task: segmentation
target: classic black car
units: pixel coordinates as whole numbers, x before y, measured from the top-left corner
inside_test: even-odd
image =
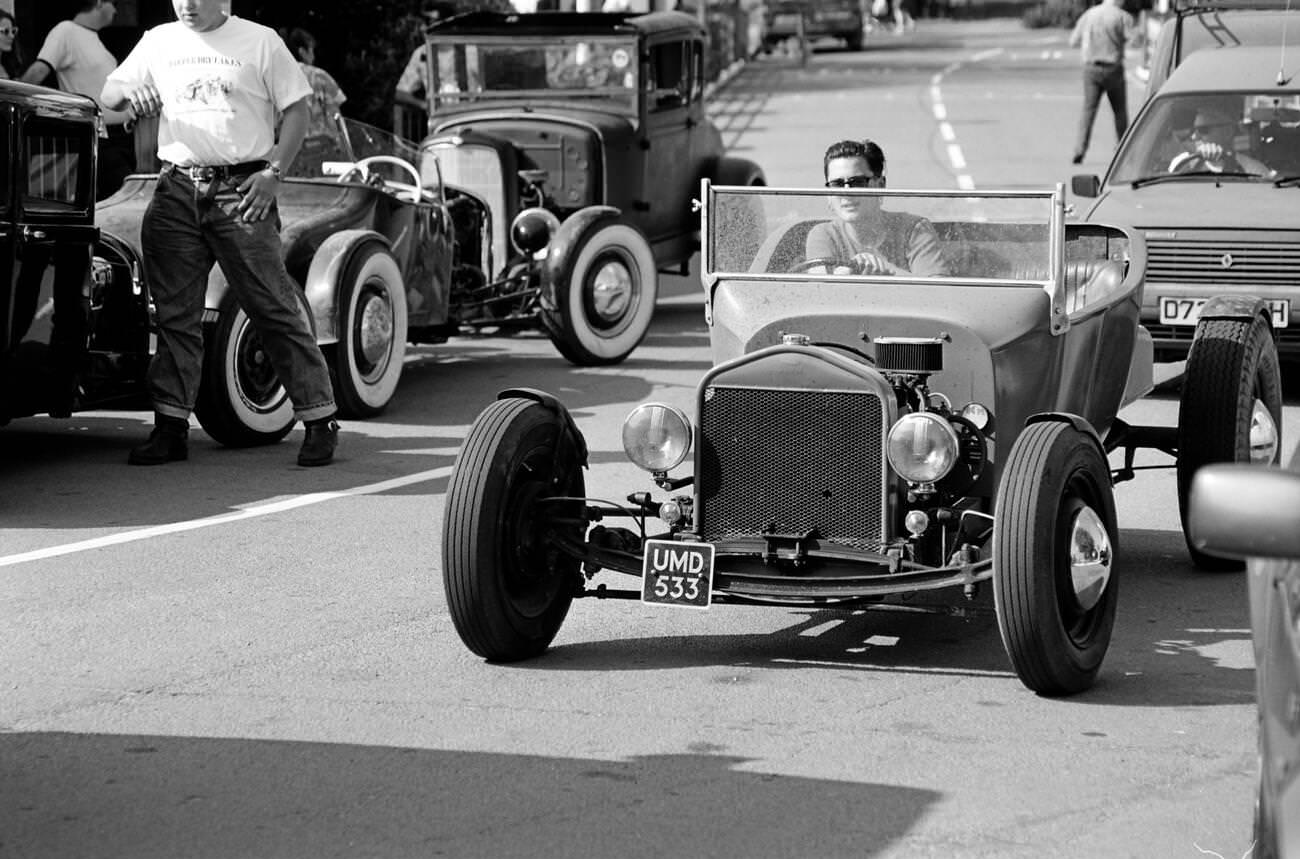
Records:
[[[442,571],[451,619],[467,648],[490,661],[525,660],[546,650],[576,597],[640,599],[646,603],[704,609],[717,602],[850,609],[946,588],[970,596],[990,584],[1003,644],[1022,683],[1042,695],[1073,694],[1092,686],[1108,648],[1118,603],[1118,530],[1111,484],[1133,476],[1133,451],[1148,446],[1176,455],[1182,507],[1192,473],[1211,461],[1276,462],[1280,441],[1281,385],[1265,301],[1240,296],[1209,300],[1198,321],[1177,427],[1130,426],[1117,413],[1153,388],[1152,340],[1138,322],[1147,252],[1141,234],[1109,225],[1064,223],[1064,188],[1038,191],[908,191],[704,187],[703,279],[714,364],[697,385],[693,416],[670,404],[642,403],[624,421],[622,447],[663,494],[634,490],[621,505],[586,495],[588,444],[570,411],[555,397],[537,390],[507,390],[481,413],[468,434],[447,488]],[[838,198],[836,212],[879,208],[894,223],[932,222],[948,270],[885,276],[852,270],[850,262],[807,257],[809,231],[829,227],[829,198]],[[636,590],[593,579],[604,570],[640,578]],[[1108,454],[1122,451],[1124,465],[1112,470]],[[1208,566],[1217,561],[1192,547],[1194,559]]]
[[[477,12],[450,18],[428,30],[426,44],[430,132],[421,145],[426,182],[439,164],[455,226],[456,243],[451,320],[472,327],[543,326],[563,356],[580,365],[621,362],[643,338],[655,308],[658,270],[685,270],[698,247],[698,218],[691,199],[702,178],[734,185],[763,185],[765,176],[755,163],[725,155],[720,133],[705,114],[704,31],[696,19],[681,12],[528,14]]]
[[[118,379],[99,373],[85,362],[87,344],[112,334],[95,306],[99,293],[88,288],[92,249],[98,234],[94,224],[95,169],[99,123],[98,107],[88,98],[9,81],[0,81],[0,134],[5,142],[0,167],[0,425],[15,417],[44,412],[65,416],[86,404],[112,400],[119,392]]]
[[[144,375],[157,343],[148,272],[140,248],[140,225],[156,179],[153,174],[133,174],[116,194],[94,206],[94,182],[98,113],[93,101],[35,87],[0,81],[0,116],[7,138],[2,235],[4,260],[0,420],[101,408],[150,409]],[[286,264],[303,289],[304,314],[313,315],[319,341],[331,366],[337,400],[343,413],[363,417],[382,412],[398,387],[407,343],[446,340],[452,238],[450,218],[438,187],[422,188],[415,145],[359,123],[345,122],[326,140],[315,140],[286,174],[279,197]],[[292,406],[274,374],[246,315],[233,299],[219,267],[213,267],[205,300],[205,365],[195,415],[215,440],[233,446],[278,442],[293,426]]]

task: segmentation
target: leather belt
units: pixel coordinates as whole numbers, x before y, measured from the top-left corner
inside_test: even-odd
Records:
[[[167,163],[166,168],[185,175],[193,182],[202,182],[223,181],[234,177],[245,176],[265,169],[268,165],[267,160],[257,160],[227,165],[179,165]]]

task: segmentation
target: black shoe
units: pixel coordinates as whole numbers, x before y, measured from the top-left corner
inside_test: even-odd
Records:
[[[1072,163],[1077,165],[1082,163],[1084,156],[1077,154],[1072,157]]]
[[[146,442],[132,449],[128,458],[128,463],[134,465],[156,465],[188,459],[188,422],[182,419],[158,416],[156,423]]]
[[[296,462],[301,466],[320,466],[327,465],[332,461],[338,441],[339,424],[333,419],[316,420],[305,423],[305,437]]]

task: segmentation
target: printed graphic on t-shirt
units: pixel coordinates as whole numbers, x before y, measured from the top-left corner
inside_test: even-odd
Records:
[[[177,58],[170,63],[172,73],[182,81],[175,94],[174,109],[178,114],[214,110],[224,113],[232,113],[230,97],[238,85],[234,79],[239,73],[243,64],[235,58],[220,56],[200,57]]]

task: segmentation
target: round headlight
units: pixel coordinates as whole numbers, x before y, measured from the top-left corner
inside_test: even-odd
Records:
[[[893,469],[906,480],[918,483],[932,483],[941,479],[953,468],[959,452],[959,438],[947,420],[934,413],[923,412],[904,415],[889,431],[886,454]]]
[[[548,210],[534,207],[521,211],[512,222],[510,233],[512,244],[521,254],[532,255],[547,247],[552,237],[560,227],[560,222],[557,216]]]
[[[982,404],[975,402],[971,402],[962,408],[960,414],[968,420],[978,429],[982,430],[986,428],[989,424],[991,416],[987,408]]]
[[[687,456],[690,450],[692,435],[691,424],[685,413],[674,407],[657,403],[649,403],[637,407],[625,419],[622,430],[623,445],[628,458],[639,467],[649,472],[666,472],[681,463]]]

